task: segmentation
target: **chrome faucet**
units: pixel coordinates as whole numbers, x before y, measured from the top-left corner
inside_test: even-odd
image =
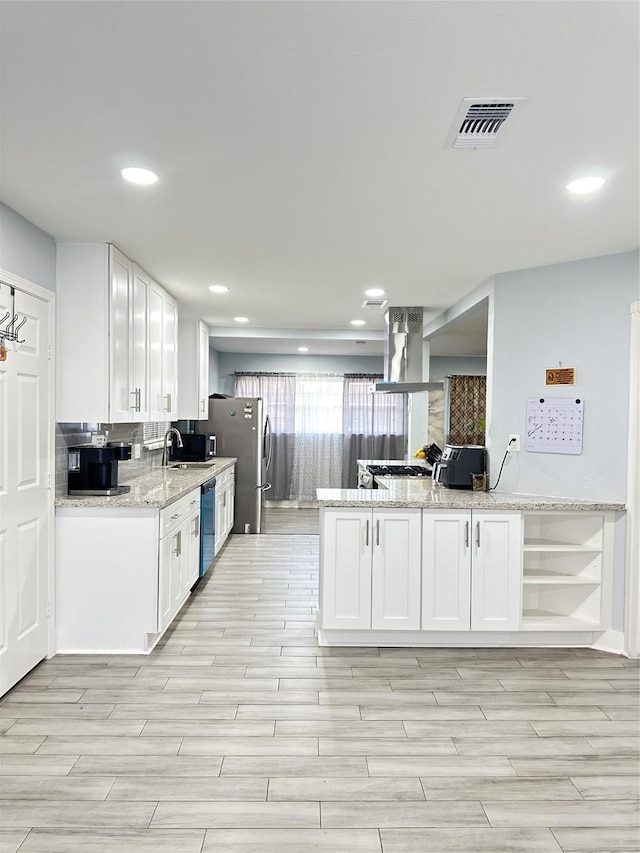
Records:
[[[163,447],[162,466],[165,467],[168,465],[168,437],[173,433],[177,436],[177,448],[183,448],[183,443],[181,434],[177,428],[170,427],[165,433],[163,443]]]

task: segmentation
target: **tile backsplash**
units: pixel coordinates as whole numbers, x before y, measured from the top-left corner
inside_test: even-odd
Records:
[[[56,423],[55,457],[55,494],[60,495],[67,493],[68,447],[91,444],[93,434],[104,433],[107,441],[126,441],[132,443],[132,459],[119,462],[118,479],[120,483],[125,483],[152,467],[161,465],[162,450],[147,450],[143,445],[143,423],[115,424],[83,423]],[[140,446],[140,456],[136,460],[134,445]],[[165,429],[170,426],[167,422]]]

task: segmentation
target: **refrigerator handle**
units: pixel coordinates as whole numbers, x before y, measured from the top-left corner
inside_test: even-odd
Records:
[[[264,456],[266,460],[266,469],[269,469],[272,457],[272,430],[270,418],[266,414],[264,429]]]
[[[259,491],[265,492],[271,489],[273,484],[269,483],[265,483],[265,484],[256,487]]]

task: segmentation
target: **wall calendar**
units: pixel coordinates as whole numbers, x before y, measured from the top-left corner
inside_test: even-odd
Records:
[[[584,402],[578,398],[535,398],[527,401],[527,414],[525,447],[527,451],[578,455],[582,453]]]

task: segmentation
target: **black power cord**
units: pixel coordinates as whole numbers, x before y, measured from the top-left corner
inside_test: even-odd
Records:
[[[498,477],[495,484],[487,491],[495,490],[498,486],[504,465],[507,457],[510,453],[511,444],[515,443],[517,440],[512,438],[509,442],[502,461],[499,472]]]

